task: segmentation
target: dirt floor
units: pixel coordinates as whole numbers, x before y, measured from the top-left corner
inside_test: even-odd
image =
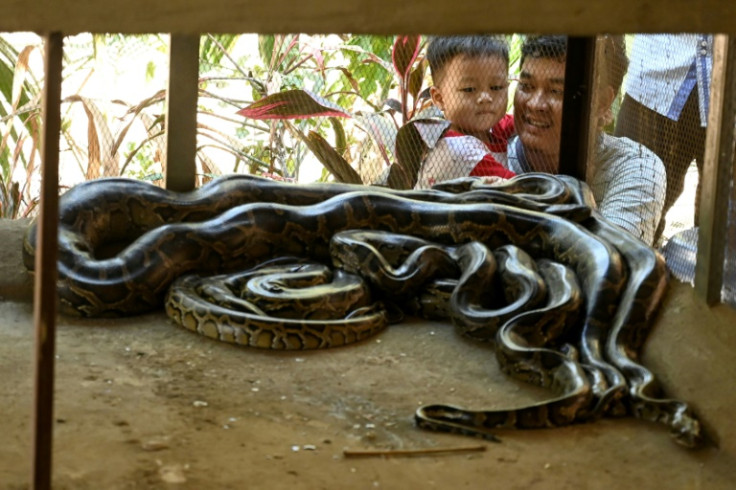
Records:
[[[420,404],[439,402],[477,408],[503,408],[543,398],[545,394],[501,375],[490,347],[464,340],[449,325],[427,322],[404,322],[359,345],[316,352],[283,353],[265,352],[218,343],[175,326],[161,313],[114,321],[61,319],[57,345],[54,444],[54,489],[350,489],[463,488],[548,489],[608,488],[731,489],[736,478],[736,425],[732,418],[736,397],[732,382],[736,376],[736,311],[727,307],[705,308],[687,285],[673,284],[647,347],[643,361],[658,373],[669,392],[694,403],[718,446],[691,452],[674,444],[663,426],[632,419],[607,419],[584,425],[549,430],[500,432],[501,444],[414,428],[412,414]],[[28,489],[31,459],[31,421],[34,338],[29,281],[19,263],[22,223],[0,222],[0,296],[0,442],[0,489]],[[344,449],[421,449],[479,445],[486,451],[411,457],[346,457]]]

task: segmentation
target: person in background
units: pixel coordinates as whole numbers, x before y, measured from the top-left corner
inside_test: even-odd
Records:
[[[633,139],[649,148],[661,158],[665,166],[667,177],[667,190],[662,217],[655,238],[659,238],[664,229],[666,214],[683,191],[687,169],[694,159],[701,177],[702,172],[711,79],[713,36],[704,34],[635,34],[631,50],[631,61],[625,86],[623,99],[616,123],[615,134]],[[699,178],[695,203],[695,223],[698,224],[698,205],[701,187]]]
[[[618,138],[605,133],[602,128],[612,120],[611,106],[621,86],[628,62],[622,36],[605,36],[603,64],[597,86],[594,112],[598,123],[596,145],[594,149],[588,183],[594,196],[600,213],[609,220],[650,245],[654,244],[655,232],[661,217],[666,187],[664,166],[659,157],[642,145],[626,137]],[[566,36],[535,36],[526,39],[522,46],[520,76],[514,99],[514,118],[517,134],[508,144],[508,168],[516,173],[535,172],[558,173],[567,45]]]
[[[433,102],[450,124],[425,158],[419,171],[416,188],[428,188],[438,182],[466,176],[486,177],[489,183],[515,176],[497,159],[505,157],[508,138],[514,133],[513,117],[506,113],[508,102],[508,46],[501,38],[494,36],[447,36],[432,38],[427,49],[427,56],[433,81],[430,93]]]

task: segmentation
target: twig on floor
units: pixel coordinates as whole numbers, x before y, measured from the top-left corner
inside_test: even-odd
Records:
[[[382,457],[399,456],[421,456],[434,455],[446,453],[450,454],[454,453],[469,452],[482,452],[486,450],[487,445],[474,445],[470,446],[462,446],[439,448],[406,449],[402,450],[385,449],[369,450],[356,450],[344,449],[342,454],[346,457],[374,457],[378,456]]]

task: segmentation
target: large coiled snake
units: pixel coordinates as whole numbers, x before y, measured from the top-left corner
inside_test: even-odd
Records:
[[[666,287],[667,273],[659,253],[600,217],[586,187],[572,178],[528,173],[500,185],[487,186],[474,179],[453,180],[426,191],[401,191],[336,184],[291,185],[248,176],[222,177],[190,193],[176,193],[128,179],[102,179],[79,184],[61,197],[58,289],[63,312],[87,316],[130,315],[165,306],[170,317],[188,329],[222,341],[270,349],[304,349],[337,346],[368,338],[397,318],[397,309],[427,318],[449,318],[464,335],[494,342],[500,368],[511,376],[549,388],[555,394],[546,402],[509,410],[473,411],[446,405],[421,406],[414,417],[420,427],[493,437],[490,429],[551,427],[586,421],[605,415],[630,415],[667,424],[677,442],[692,448],[702,439],[699,422],[684,402],[662,398],[653,374],[636,360]],[[33,269],[36,230],[30,227],[23,252],[27,268]]]

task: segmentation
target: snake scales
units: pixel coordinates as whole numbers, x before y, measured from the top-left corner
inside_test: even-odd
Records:
[[[60,198],[59,290],[62,312],[87,316],[133,315],[166,305],[168,315],[188,329],[222,341],[270,349],[330,348],[367,338],[398,319],[397,308],[427,318],[449,318],[464,336],[495,342],[498,363],[507,374],[550,389],[554,396],[545,402],[508,410],[474,411],[440,404],[421,407],[414,416],[419,427],[493,437],[490,429],[550,427],[627,414],[666,424],[677,442],[692,448],[702,440],[699,422],[686,403],[662,398],[653,374],[638,361],[638,355],[665,290],[668,276],[660,254],[598,216],[587,188],[572,178],[529,173],[492,188],[470,178],[449,182],[425,191],[402,191],[337,184],[290,185],[248,176],[222,177],[190,193],[176,193],[128,179],[102,179],[79,184]],[[24,261],[32,271],[37,228],[30,226],[24,245]]]

